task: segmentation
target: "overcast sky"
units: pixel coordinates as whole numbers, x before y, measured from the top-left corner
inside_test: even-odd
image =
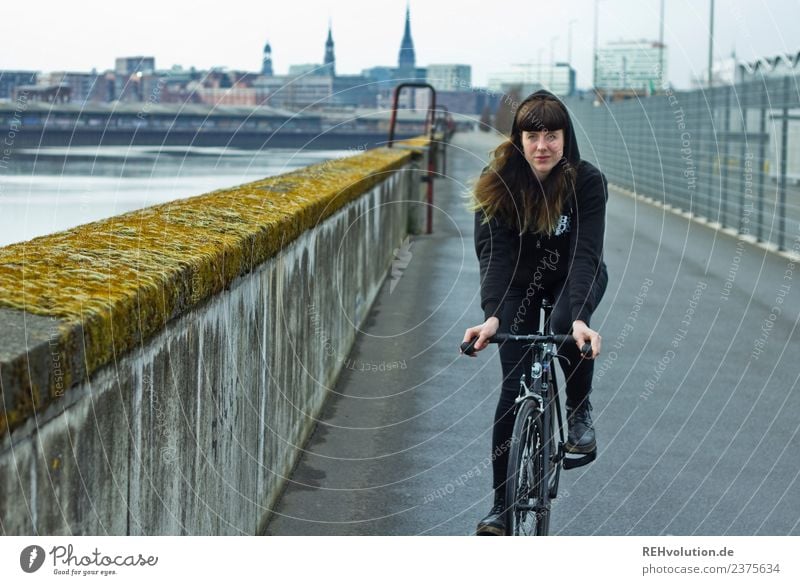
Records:
[[[131,2],[41,0],[22,10],[20,18],[3,17],[0,21],[4,49],[0,54],[0,69],[57,70],[113,69],[115,56],[154,55],[157,68],[222,66],[259,71],[264,41],[271,41],[275,74],[286,73],[290,64],[322,62],[329,17],[333,27],[338,73],[355,73],[374,65],[395,66],[403,30],[406,0],[265,0],[185,1],[139,0]],[[411,0],[411,17],[418,67],[436,63],[465,63],[473,66],[473,84],[484,85],[492,74],[508,70],[512,63],[549,60],[552,43],[556,61],[567,60],[568,22],[573,19],[572,61],[577,71],[579,88],[590,86],[595,0],[458,0]],[[715,57],[729,56],[734,49],[740,58],[749,59],[800,50],[800,0],[716,0]],[[668,46],[668,74],[673,84],[682,89],[706,67],[708,52],[709,0],[666,0],[665,42]],[[658,39],[660,0],[600,0],[599,43],[623,39]]]

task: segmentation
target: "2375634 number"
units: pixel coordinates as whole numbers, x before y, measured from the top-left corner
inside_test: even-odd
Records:
[[[761,573],[765,574],[776,573],[780,573],[780,564],[762,563],[738,563],[730,565],[729,574],[740,574]]]

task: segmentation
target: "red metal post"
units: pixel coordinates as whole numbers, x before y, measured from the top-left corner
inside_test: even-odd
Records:
[[[398,108],[399,96],[402,89],[408,87],[426,88],[430,90],[431,95],[431,99],[426,117],[426,133],[429,133],[431,140],[433,142],[435,126],[436,96],[436,91],[434,87],[428,83],[416,82],[404,82],[396,86],[394,90],[391,120],[387,145],[389,147],[393,147]],[[428,164],[427,175],[424,179],[427,183],[427,192],[426,196],[427,206],[427,233],[432,234],[433,188],[433,180],[435,173],[435,169],[433,165],[432,150],[428,157]],[[435,148],[432,144],[432,149]]]

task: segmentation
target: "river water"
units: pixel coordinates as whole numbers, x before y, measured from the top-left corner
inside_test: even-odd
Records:
[[[62,148],[16,149],[8,165],[0,169],[0,246],[23,241],[83,224],[164,202],[193,196],[257,180],[330,159],[354,154],[353,151],[276,149],[258,151],[213,147],[72,147]]]

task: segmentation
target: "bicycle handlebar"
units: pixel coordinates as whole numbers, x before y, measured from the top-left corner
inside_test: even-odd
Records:
[[[536,343],[554,343],[558,345],[575,341],[572,335],[557,334],[549,335],[540,335],[536,334],[526,335],[518,335],[502,333],[498,333],[486,341],[489,343],[501,343],[509,341],[533,344]],[[474,337],[471,341],[462,343],[460,347],[462,353],[469,355],[475,354],[474,345],[479,337]],[[586,343],[581,349],[581,354],[588,357],[592,355],[592,349],[590,344]]]

